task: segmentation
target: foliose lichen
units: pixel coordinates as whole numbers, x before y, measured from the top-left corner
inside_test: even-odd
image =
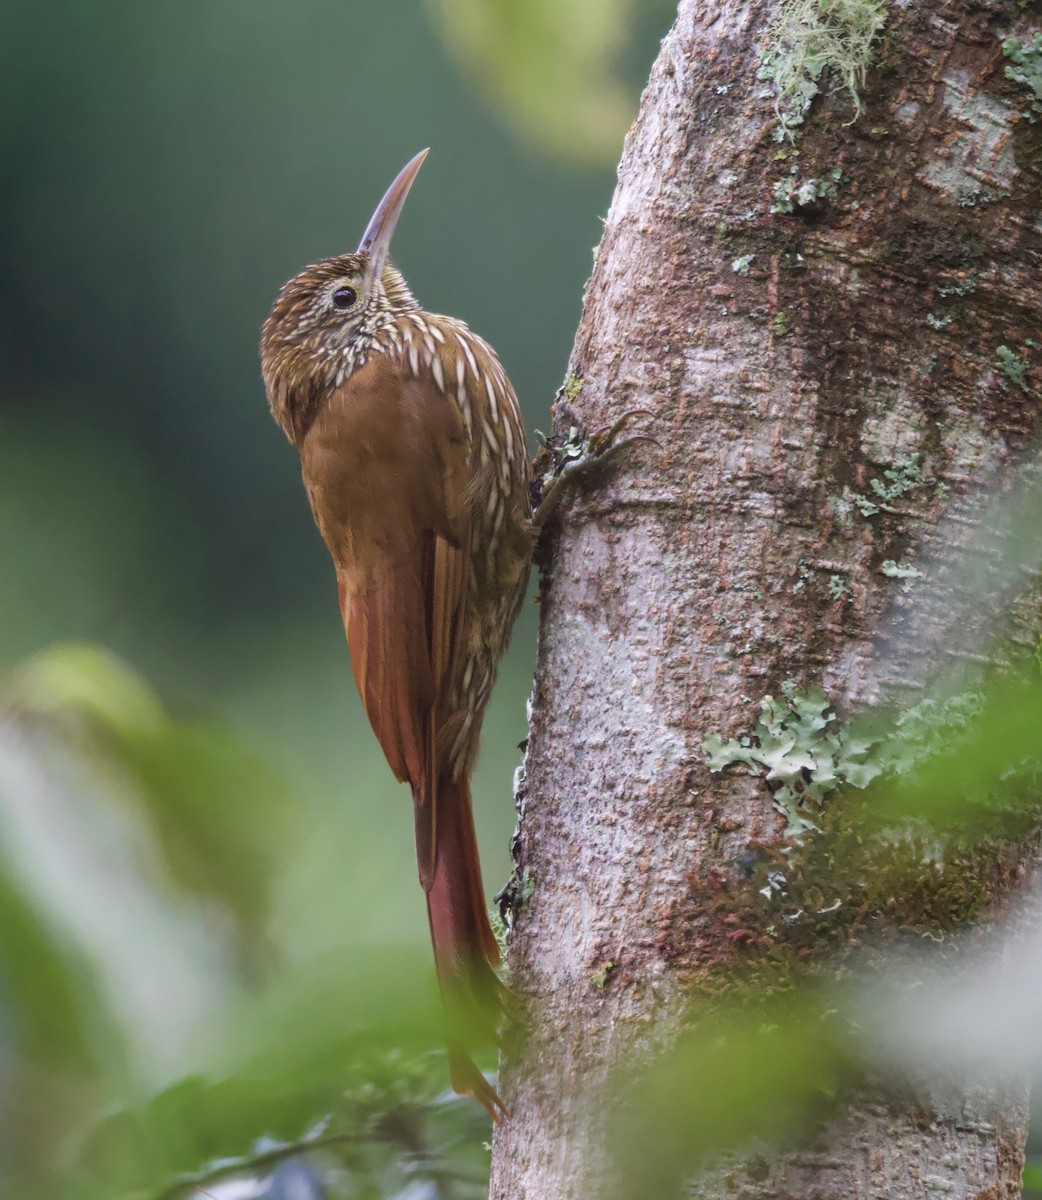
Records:
[[[1012,36],[1004,40],[1002,44],[1003,55],[1011,61],[1005,68],[1005,77],[1030,91],[1029,108],[1024,114],[1031,123],[1035,123],[1042,114],[1042,32],[1036,31],[1022,43]]]
[[[759,702],[760,715],[751,733],[727,741],[714,733],[703,742],[710,771],[717,773],[732,765],[745,765],[749,774],[761,776],[771,790],[774,807],[787,818],[783,836],[800,839],[808,832],[820,832],[820,818],[826,797],[842,785],[862,789],[885,773],[902,774],[951,743],[982,709],[983,697],[974,691],[943,700],[927,699],[901,713],[889,734],[861,728],[855,723],[841,723],[824,691],[814,686],[802,695],[792,680],[781,686],[781,697],[768,696]]]
[[[894,506],[894,502],[927,486],[932,482],[935,493],[943,497],[947,492],[947,486],[941,482],[929,480],[924,474],[918,453],[914,453],[883,470],[882,477],[874,477],[869,482],[870,495],[856,493],[851,496],[851,502],[862,516],[869,519],[881,513],[900,514],[901,510]]]
[[[998,369],[1007,379],[1024,392],[1030,395],[1037,394],[1027,381],[1028,362],[1006,345],[1001,345],[996,348],[996,356]],[[1034,347],[1035,343],[1029,339],[1028,345]]]
[[[771,788],[775,808],[786,817],[785,835],[798,837],[809,830],[818,830],[817,816],[826,795],[842,782],[865,788],[879,772],[869,761],[873,741],[845,735],[825,693],[816,687],[801,696],[792,680],[781,685],[782,697],[766,696],[760,703],[760,716],[751,733],[728,741],[711,734],[703,744],[710,770],[716,773],[733,764],[746,764],[750,774],[762,776]]]
[[[599,966],[590,976],[590,981],[593,986],[601,991],[606,985],[609,977],[615,965],[613,961],[606,961]]]
[[[898,563],[894,560],[884,560],[880,567],[880,574],[901,581],[901,590],[906,593],[910,591],[915,581],[923,577],[923,572],[908,563]]]
[[[828,581],[827,588],[829,597],[834,600],[839,600],[849,595],[847,584],[839,574],[831,574]]]
[[[835,197],[839,186],[844,180],[842,169],[837,167],[827,172],[824,177],[810,177],[801,175],[800,168],[794,164],[787,175],[775,182],[773,193],[773,202],[770,208],[771,214],[787,214],[795,212],[797,208],[811,207],[820,202]]]

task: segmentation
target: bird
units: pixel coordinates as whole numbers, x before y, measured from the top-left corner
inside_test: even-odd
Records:
[[[536,498],[518,398],[493,348],[460,320],[424,311],[389,256],[391,239],[427,149],[407,162],[380,201],[355,252],[319,260],[289,280],[279,292],[261,334],[261,370],[271,414],[299,452],[304,486],[316,524],[333,561],[355,681],[373,731],[396,778],[411,787],[416,851],[443,1007],[451,1081],[459,1094],[474,1094],[497,1123],[506,1113],[502,1100],[472,1060],[477,1047],[495,1044],[507,992],[496,971],[501,957],[486,908],[469,792],[484,713],[524,595],[538,536],[568,480],[633,439],[618,438],[622,421],[556,458],[547,488]]]

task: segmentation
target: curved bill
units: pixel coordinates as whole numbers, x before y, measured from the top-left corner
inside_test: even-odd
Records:
[[[398,175],[381,200],[370,221],[358,247],[358,253],[368,253],[373,271],[379,279],[388,256],[391,239],[410,189],[423,162],[429,152],[428,147],[411,159]]]

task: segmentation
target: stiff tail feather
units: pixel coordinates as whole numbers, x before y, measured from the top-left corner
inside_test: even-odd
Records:
[[[500,955],[485,905],[467,780],[440,780],[437,784],[436,862],[427,895],[428,916],[440,992],[445,1013],[451,1076],[454,1089],[460,1094],[474,1094],[496,1122],[507,1114],[500,1098],[470,1058],[472,1048],[496,1043],[505,990],[495,971]],[[417,820],[417,848],[422,860],[428,844],[420,829],[427,823],[422,818]]]

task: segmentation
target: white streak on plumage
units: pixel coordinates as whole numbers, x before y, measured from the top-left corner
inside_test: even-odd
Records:
[[[491,414],[495,421],[499,422],[499,408],[495,388],[489,375],[487,372],[484,380],[485,388],[488,397]]]
[[[468,365],[475,379],[481,378],[475,358],[466,338],[462,336],[458,336],[458,340],[463,350]]]

